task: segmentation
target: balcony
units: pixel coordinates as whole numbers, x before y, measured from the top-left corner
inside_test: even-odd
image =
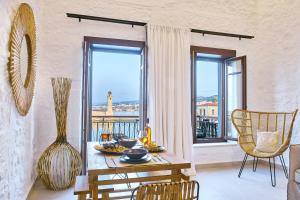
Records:
[[[138,135],[140,129],[139,116],[92,116],[92,128],[91,141],[99,141],[102,132],[108,131],[114,134],[123,134],[131,138],[135,138],[139,136]],[[197,138],[218,138],[218,117],[213,117],[203,116],[197,115],[196,126]]]
[[[218,117],[210,117],[201,115],[197,115],[196,118],[196,134],[197,138],[218,138]]]
[[[123,134],[129,137],[130,138],[134,138],[138,137],[138,134],[140,129],[139,116],[92,116],[92,126],[91,141],[99,141],[101,136],[102,131],[103,132],[107,132],[107,131],[114,134]]]

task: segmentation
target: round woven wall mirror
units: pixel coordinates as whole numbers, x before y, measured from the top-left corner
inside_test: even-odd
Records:
[[[30,109],[34,93],[35,77],[36,46],[36,30],[34,17],[33,12],[31,8],[28,4],[22,3],[19,8],[14,18],[11,30],[9,45],[10,57],[9,56],[8,68],[9,80],[12,88],[12,92],[14,97],[17,109],[22,116],[26,115]]]

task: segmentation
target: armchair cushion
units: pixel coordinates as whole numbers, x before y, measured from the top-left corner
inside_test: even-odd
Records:
[[[295,172],[295,183],[296,181],[299,185],[300,183],[300,169],[297,169]]]
[[[259,132],[258,130],[257,135],[257,143],[254,151],[257,151],[267,153],[274,153],[278,148],[280,144],[280,136],[279,132]]]

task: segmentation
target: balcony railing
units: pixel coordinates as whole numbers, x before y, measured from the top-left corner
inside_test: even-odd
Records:
[[[140,129],[139,116],[92,116],[92,126],[91,141],[99,141],[101,136],[101,133],[105,132],[109,132],[115,134],[123,134],[129,137],[130,138],[134,138],[138,137],[138,133]]]
[[[101,133],[109,131],[110,133],[117,134],[124,134],[130,138],[134,138],[138,137],[138,135],[140,128],[139,116],[92,116],[92,124],[91,141],[100,141]],[[210,117],[197,115],[196,126],[197,138],[215,138],[219,137],[218,134],[218,117]]]
[[[196,134],[197,138],[215,138],[219,137],[218,134],[218,117],[212,117],[196,115]]]

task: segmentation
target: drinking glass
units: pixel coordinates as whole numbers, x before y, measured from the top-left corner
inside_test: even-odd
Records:
[[[103,142],[107,142],[111,140],[112,139],[112,135],[109,130],[103,130],[103,132],[101,134],[101,141]]]
[[[144,145],[146,145],[148,140],[147,133],[148,132],[144,130],[140,130],[139,132],[139,136],[138,137],[140,142]]]

